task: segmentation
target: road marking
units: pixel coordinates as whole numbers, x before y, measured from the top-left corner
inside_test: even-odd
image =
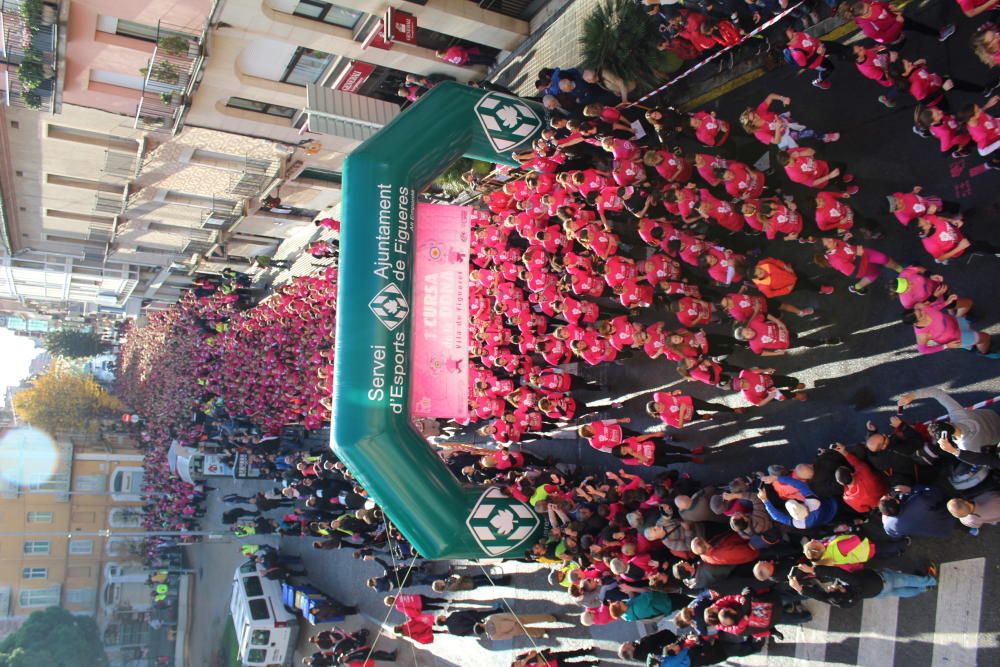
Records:
[[[860,639],[856,663],[859,667],[878,667],[893,664],[897,629],[899,597],[866,599],[863,604]]]
[[[977,558],[941,564],[934,634],[932,665],[952,667],[975,667],[977,663],[977,653],[979,642],[979,630],[982,601],[982,592],[985,569],[985,558]]]
[[[680,105],[682,110],[690,111],[710,102],[723,95],[747,84],[764,75],[767,71],[762,68],[755,68],[693,99],[685,102]]]
[[[826,637],[830,619],[830,605],[819,603],[807,607],[814,617],[806,624],[795,627],[797,638],[795,639],[796,645],[795,658],[811,662],[824,662],[827,641]]]

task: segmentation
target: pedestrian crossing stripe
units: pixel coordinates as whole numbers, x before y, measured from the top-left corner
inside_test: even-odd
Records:
[[[542,121],[531,107],[518,98],[498,93],[490,93],[481,99],[474,108],[477,117],[493,149],[498,153],[506,153],[526,142],[542,125]]]
[[[534,533],[540,524],[539,516],[529,507],[521,501],[505,495],[497,487],[491,487],[482,494],[467,519],[466,524],[477,543],[484,552],[491,556],[497,556],[517,548]]]
[[[906,623],[914,621],[912,614],[908,617],[900,613],[900,597],[865,599],[860,609],[838,609],[813,600],[805,600],[804,605],[814,615],[811,621],[799,626],[777,624],[786,639],[766,647],[760,653],[728,660],[725,664],[735,667],[809,667],[851,664],[861,667],[976,667],[990,663],[981,659],[984,650],[995,650],[998,644],[996,632],[980,631],[986,558],[974,558],[941,564],[938,588],[904,604],[911,605],[924,598],[936,597],[933,631],[929,629],[930,619],[926,619],[927,631],[915,634],[907,632]],[[913,642],[929,644],[928,650],[905,652],[901,647]],[[849,651],[853,655],[854,645],[857,652],[854,658],[829,656],[830,651]],[[852,621],[857,631],[847,631],[843,626],[843,620]],[[842,631],[831,630],[831,617],[837,620]],[[844,642],[850,643],[849,647],[837,646]]]

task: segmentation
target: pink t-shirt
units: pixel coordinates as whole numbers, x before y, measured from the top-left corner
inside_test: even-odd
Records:
[[[915,304],[924,302],[930,299],[934,291],[940,284],[933,281],[926,277],[926,274],[919,272],[919,267],[912,266],[904,269],[899,275],[899,277],[907,280],[909,284],[907,290],[899,294],[899,298],[902,306],[908,310],[913,308]]]
[[[774,388],[774,384],[771,375],[756,370],[745,369],[740,372],[739,377],[743,382],[743,386],[741,390],[741,395],[749,402],[753,405],[760,405],[772,392]]]
[[[816,180],[828,174],[830,170],[827,162],[817,159],[811,154],[805,154],[799,149],[792,149],[789,153],[791,159],[784,169],[790,180],[808,187],[818,187],[813,185]]]
[[[768,305],[764,296],[736,293],[732,293],[728,295],[732,300],[732,304],[728,311],[729,315],[738,322],[748,322],[755,314],[766,314]]]
[[[660,416],[661,420],[668,425],[677,428],[681,428],[689,421],[694,410],[691,397],[683,394],[676,395],[665,392],[657,392],[653,394],[653,400],[663,406],[663,411]]]
[[[817,226],[821,231],[842,230],[849,230],[853,225],[853,210],[844,202],[840,193],[824,191],[817,194],[816,222]]]
[[[588,441],[593,448],[604,452],[608,452],[613,448],[621,444],[624,436],[621,425],[612,420],[602,420],[593,422],[589,425],[594,434]]]
[[[759,314],[746,325],[757,334],[747,343],[755,354],[760,354],[766,350],[784,350],[790,347],[790,335],[787,326],[783,323],[773,321]]]
[[[920,239],[927,252],[937,259],[955,249],[964,238],[960,231],[946,220],[935,215],[925,216],[933,224],[933,231],[929,236]]]

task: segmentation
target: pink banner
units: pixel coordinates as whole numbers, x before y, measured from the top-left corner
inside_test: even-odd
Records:
[[[472,207],[419,203],[416,211],[413,296],[414,304],[412,332],[410,398],[410,413],[412,417],[463,418],[468,416],[469,383],[468,379],[469,335],[469,256]]]

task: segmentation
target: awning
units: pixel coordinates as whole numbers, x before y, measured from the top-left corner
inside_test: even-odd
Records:
[[[190,484],[195,484],[195,482],[192,478],[190,467],[192,459],[191,457],[183,456],[179,456],[176,460],[176,473],[182,480]]]

